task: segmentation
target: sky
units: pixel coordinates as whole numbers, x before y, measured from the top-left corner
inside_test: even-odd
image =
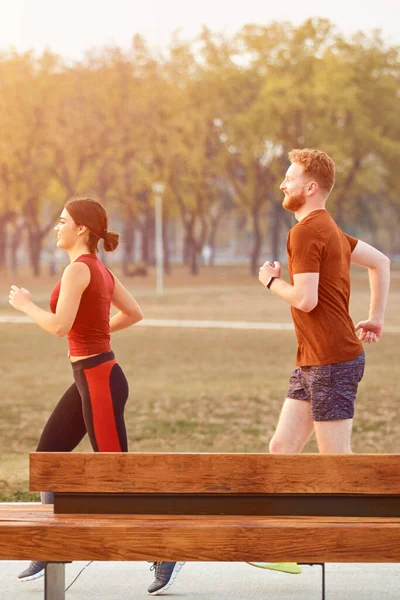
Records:
[[[180,30],[182,37],[189,39],[194,37],[204,24],[214,31],[234,33],[247,23],[267,24],[273,21],[287,20],[297,25],[310,17],[327,17],[345,34],[350,34],[358,30],[369,31],[380,27],[389,43],[400,45],[400,0],[300,0],[287,0],[283,2],[274,0],[94,0],[0,0],[0,51],[13,47],[21,52],[31,48],[40,53],[47,47],[68,59],[81,59],[86,49],[108,45],[128,47],[134,34],[141,33],[152,46],[161,49],[167,46],[174,31]]]

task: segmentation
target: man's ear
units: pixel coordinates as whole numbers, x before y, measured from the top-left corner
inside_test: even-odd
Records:
[[[307,186],[307,193],[310,195],[314,194],[318,189],[319,186],[318,185],[316,182],[309,182]]]

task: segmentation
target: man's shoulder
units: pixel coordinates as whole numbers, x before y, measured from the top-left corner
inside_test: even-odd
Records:
[[[292,237],[292,231],[295,237],[302,237],[307,235],[311,237],[317,237],[323,240],[326,240],[332,232],[336,232],[339,228],[339,227],[331,215],[327,210],[322,210],[320,211],[315,211],[293,226],[289,233]]]
[[[300,221],[289,230],[288,236],[288,240],[292,243],[302,243],[309,240],[318,240],[323,241],[323,236],[319,228],[316,224],[312,222],[306,222]]]

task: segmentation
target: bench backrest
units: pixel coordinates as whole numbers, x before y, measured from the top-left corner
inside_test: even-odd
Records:
[[[400,516],[400,455],[333,455],[301,454],[297,455],[185,453],[31,453],[30,458],[30,490],[35,491],[55,491],[55,513],[70,513],[200,514],[368,516]]]

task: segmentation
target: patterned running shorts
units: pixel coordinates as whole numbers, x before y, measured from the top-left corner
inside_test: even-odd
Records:
[[[352,419],[354,415],[354,406],[358,385],[364,375],[365,361],[365,355],[363,351],[356,359],[349,361],[330,365],[299,367],[294,370],[289,382],[287,397],[310,402],[313,421],[326,421],[346,419]]]

